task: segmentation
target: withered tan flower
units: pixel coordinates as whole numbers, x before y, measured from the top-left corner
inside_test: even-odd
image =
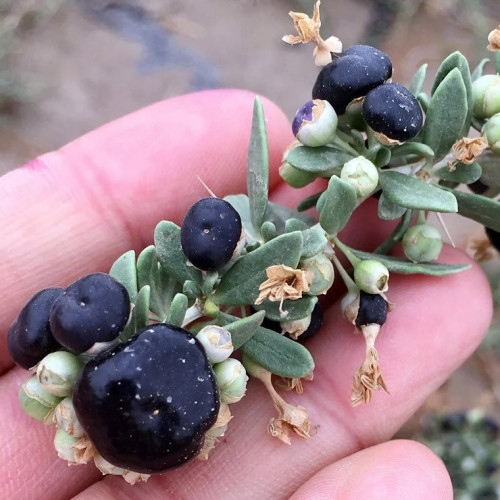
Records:
[[[294,12],[289,12],[290,17],[292,17],[295,28],[300,35],[286,35],[281,39],[289,44],[306,43],[313,42],[316,46],[313,52],[315,60],[315,64],[319,66],[324,66],[332,61],[332,53],[338,53],[342,52],[342,42],[336,37],[332,36],[325,40],[322,39],[319,32],[321,25],[319,7],[321,2],[318,0],[315,4],[312,20],[306,13]]]
[[[287,299],[292,300],[296,300],[301,298],[303,292],[310,291],[305,272],[299,269],[294,269],[290,267],[282,265],[275,265],[267,268],[266,273],[268,279],[259,286],[260,293],[255,302],[256,305],[260,304],[266,299],[276,302],[282,302]]]
[[[95,447],[87,436],[83,436],[75,443],[71,446],[75,451],[75,464],[85,464],[92,460],[96,451]]]
[[[487,49],[491,51],[499,51],[500,49],[500,25],[495,29],[490,32],[488,36],[488,40],[489,44],[488,43]]]
[[[372,392],[381,389],[389,392],[382,376],[378,361],[378,354],[374,346],[375,340],[381,327],[377,324],[371,324],[366,326],[362,326],[361,329],[365,338],[366,346],[365,360],[354,375],[351,397],[351,405],[356,406],[363,402],[368,404],[371,400]]]
[[[489,146],[487,141],[484,137],[480,136],[479,137],[471,138],[465,137],[457,141],[452,147],[452,152],[456,160],[468,165],[472,164],[483,152]]]

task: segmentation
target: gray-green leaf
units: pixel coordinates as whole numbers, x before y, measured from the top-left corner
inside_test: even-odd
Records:
[[[327,243],[327,239],[324,231],[320,224],[317,224],[312,227],[308,229],[302,230],[303,240],[303,246],[301,255],[301,259],[305,259],[313,256],[317,254],[324,248]]]
[[[414,95],[418,95],[421,91],[425,80],[428,64],[426,63],[421,65],[414,75],[412,79],[409,87],[409,91]]]
[[[316,147],[298,146],[290,151],[287,157],[287,162],[298,169],[321,177],[329,177],[333,175],[339,175],[341,169],[344,164],[353,158],[353,156],[337,148],[328,146]]]
[[[263,107],[260,99],[256,97],[254,103],[252,126],[248,152],[247,175],[247,187],[250,204],[250,215],[253,227],[259,229],[265,220],[268,196],[269,159],[265,121]]]
[[[390,201],[382,191],[378,204],[378,215],[380,219],[387,220],[394,220],[399,218],[406,212],[407,208],[396,204]]]
[[[250,211],[250,204],[248,196],[243,194],[236,195],[228,195],[223,199],[228,202],[233,206],[240,216],[245,233],[248,244],[252,245],[261,240],[260,235],[256,230],[253,225],[251,218]]]
[[[244,318],[240,318],[224,313],[220,312],[216,319],[218,323],[231,333],[231,337],[234,350],[241,348],[246,342],[252,338],[264,319],[265,315],[264,311],[260,311]]]
[[[409,262],[405,260],[390,256],[369,253],[351,249],[352,252],[358,257],[362,259],[375,259],[381,262],[392,272],[400,274],[421,274],[435,276],[443,276],[456,273],[470,268],[470,264],[461,264],[455,265],[436,263],[417,263]]]
[[[251,252],[239,258],[223,277],[211,298],[216,304],[233,305],[243,305],[252,303],[258,298],[260,284],[267,279],[266,270],[269,266],[281,264],[294,268],[298,265],[302,249],[303,238],[301,232],[298,231],[281,235]]]
[[[475,182],[481,177],[482,171],[481,166],[475,162],[469,165],[467,165],[461,162],[459,162],[454,165],[454,170],[450,171],[448,167],[444,166],[437,170],[435,173],[437,177],[446,181],[468,184]]]
[[[355,190],[350,184],[336,176],[330,178],[327,190],[323,193],[320,214],[320,223],[322,228],[330,235],[335,235],[344,228],[357,205],[357,198]]]
[[[257,310],[265,311],[267,317],[274,321],[293,321],[305,318],[311,314],[318,300],[316,296],[304,295],[301,299],[295,300],[286,300],[283,302],[282,309],[288,313],[286,317],[282,318],[279,310],[280,306],[280,302],[273,302],[266,300],[261,304],[252,306]]]
[[[109,274],[126,288],[131,302],[135,304],[138,288],[135,252],[136,251],[130,250],[119,257],[113,264],[109,272]]]
[[[125,341],[132,337],[136,331],[147,326],[149,323],[149,313],[150,291],[150,287],[146,285],[140,289],[137,295],[135,304],[131,312],[131,316],[129,322],[120,335],[120,340]]]
[[[432,96],[427,113],[424,126],[422,132],[423,142],[429,146],[434,152],[436,162],[440,160],[447,154],[454,143],[463,136],[463,132],[469,112],[467,93],[467,89],[459,69],[454,67],[439,84]]]
[[[187,260],[182,250],[180,236],[180,228],[172,222],[168,221],[161,221],[156,227],[154,234],[155,245],[158,258],[161,265],[167,273],[175,277],[182,285],[186,280],[191,280],[197,283],[201,283],[201,272],[192,266],[187,264]]]
[[[490,228],[500,233],[500,202],[480,195],[458,191],[454,191],[454,193],[458,202],[458,213],[463,216],[467,217],[480,223],[485,226]]]
[[[308,350],[302,345],[297,342],[287,338],[274,331],[259,327],[253,337],[244,344],[241,348],[243,352],[258,364],[267,370],[279,376],[291,378],[300,378],[310,373],[314,368],[314,361]]]
[[[159,264],[155,246],[151,245],[141,252],[137,260],[137,276],[139,289],[146,285],[150,286],[151,293],[150,300],[150,309],[162,322],[166,316],[172,298],[176,292],[180,287],[174,278],[168,275],[164,268]]]
[[[396,171],[384,171],[380,173],[380,183],[383,189],[384,195],[393,203],[407,208],[423,210],[430,210],[438,212],[457,212],[458,209],[456,200],[452,193],[431,185],[419,179],[411,177]]]
[[[471,75],[472,82],[473,81],[474,81],[481,77],[483,75],[484,67],[484,66],[491,60],[487,58],[483,58],[473,71]]]
[[[187,296],[181,293],[177,293],[173,299],[166,319],[166,323],[171,324],[175,326],[182,326],[186,313],[188,306],[188,300]]]

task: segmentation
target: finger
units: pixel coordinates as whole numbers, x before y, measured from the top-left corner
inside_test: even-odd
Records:
[[[420,443],[400,440],[380,444],[356,453],[322,469],[309,479],[289,500],[317,500],[329,498],[336,498],[346,500],[362,498],[368,500],[395,498],[410,500],[417,500],[434,498],[444,500],[454,498],[450,477],[442,461],[432,452]]]
[[[21,307],[32,294],[43,287],[67,284],[85,273],[108,270],[113,260],[129,249],[142,249],[152,242],[154,225],[164,219],[180,222],[188,207],[196,200],[207,195],[197,175],[219,196],[245,191],[246,176],[245,171],[254,95],[244,91],[224,90],[187,95],[159,103],[118,120],[90,133],[59,150],[45,155],[25,167],[11,172],[0,179],[0,224],[6,237],[0,239],[0,274],[8,299],[0,302],[0,330],[2,337],[0,357],[0,373],[11,364],[5,350],[5,333]],[[269,140],[271,185],[279,181],[277,172],[282,152],[291,139],[290,127],[282,112],[273,104],[263,98]]]
[[[460,274],[437,278],[421,276],[392,276],[389,297],[397,305],[384,327],[377,343],[381,366],[390,394],[376,393],[369,405],[354,408],[350,407],[350,388],[353,374],[364,358],[364,344],[360,336],[354,336],[351,327],[341,317],[337,308],[329,308],[323,331],[308,344],[316,363],[314,382],[305,383],[304,395],[285,395],[292,402],[308,408],[313,426],[317,429],[310,440],[294,439],[291,448],[266,435],[268,421],[274,414],[272,404],[260,384],[251,383],[246,397],[232,409],[234,417],[222,442],[217,445],[208,463],[195,462],[179,470],[155,477],[137,488],[138,496],[167,494],[198,498],[230,498],[235,491],[244,498],[286,498],[313,474],[330,463],[364,448],[388,439],[424,401],[477,346],[489,325],[492,308],[489,286],[480,269],[474,263],[471,269]],[[106,478],[82,493],[81,499],[112,498],[111,492],[118,494],[130,491],[120,478]],[[451,264],[469,260],[460,252],[446,247],[442,257]]]

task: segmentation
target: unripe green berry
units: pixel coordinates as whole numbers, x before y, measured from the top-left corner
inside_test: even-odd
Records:
[[[334,109],[328,101],[319,99],[315,99],[304,104],[297,112],[292,123],[292,130],[297,139],[305,146],[314,147],[324,146],[332,142],[335,136],[338,122],[338,118]]]
[[[500,113],[497,113],[487,120],[482,130],[483,135],[486,139],[491,150],[496,153],[500,155]]]
[[[58,405],[62,398],[56,396],[46,391],[44,387],[40,383],[36,375],[32,375],[22,386],[21,389],[25,394],[28,398],[36,400],[39,403],[51,409],[53,409]]]
[[[213,325],[208,325],[201,329],[196,336],[197,340],[203,345],[208,358],[211,363],[219,363],[227,359],[233,353],[233,346],[230,332],[219,326]]]
[[[354,266],[354,280],[359,289],[369,293],[382,293],[388,290],[389,271],[385,265],[379,261],[372,259],[366,259],[368,260],[363,260]]]
[[[38,365],[37,370],[37,377],[44,389],[48,392],[57,396],[64,397],[70,395],[77,378],[83,366],[82,362],[78,357],[71,353],[66,351],[57,351],[47,355]]]
[[[378,170],[374,164],[363,156],[360,156],[345,163],[341,171],[341,179],[349,183],[355,190],[358,198],[362,198],[371,194],[376,188],[378,184],[379,178]]]
[[[472,84],[473,112],[474,117],[482,119],[488,118],[499,112],[500,112],[500,75],[485,75],[475,80]]]
[[[54,446],[56,450],[59,457],[73,464],[77,463],[76,455],[77,451],[74,446],[78,442],[80,438],[73,437],[60,428],[56,432],[54,439]]]
[[[18,394],[20,406],[24,413],[33,418],[48,425],[54,424],[55,423],[53,419],[54,408],[52,408],[41,403],[36,399],[29,397],[26,393],[22,385]]]
[[[301,262],[300,267],[305,272],[309,286],[309,293],[315,295],[326,294],[333,284],[334,280],[334,268],[332,262],[324,255],[320,253],[312,257]]]
[[[213,366],[222,403],[230,404],[238,402],[245,394],[248,377],[245,369],[241,362],[233,358],[229,358],[224,361]]]
[[[279,173],[281,177],[286,183],[292,187],[297,188],[301,188],[309,184],[315,180],[316,176],[307,172],[305,172],[296,168],[287,162],[285,161],[280,165],[279,169]]]
[[[403,237],[402,242],[403,251],[408,259],[414,262],[427,262],[436,259],[439,255],[442,248],[442,238],[438,229],[432,225],[426,224],[417,224],[408,229]]]

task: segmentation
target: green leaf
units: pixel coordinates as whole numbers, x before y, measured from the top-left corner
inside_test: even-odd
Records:
[[[266,312],[266,317],[274,321],[293,321],[305,318],[311,314],[318,300],[316,296],[304,295],[301,299],[295,300],[285,300],[283,303],[282,309],[288,313],[285,318],[282,318],[279,310],[280,306],[280,302],[272,302],[268,300],[265,301],[261,304],[252,306],[257,310]]]
[[[304,346],[297,342],[287,338],[274,331],[259,327],[253,337],[244,344],[241,348],[243,352],[258,364],[267,370],[279,376],[291,378],[302,378],[314,369],[314,361],[310,353]]]
[[[261,229],[261,234],[264,241],[265,242],[269,241],[276,237],[278,233],[277,232],[276,227],[273,223],[269,221],[266,221],[262,224]]]
[[[268,205],[268,209],[266,213],[266,219],[274,223],[277,229],[278,233],[282,233],[286,231],[286,221],[291,218],[295,218],[304,222],[309,226],[311,226],[317,223],[316,219],[307,214],[301,213],[292,209],[275,203],[269,202]]]
[[[149,323],[149,313],[150,291],[150,287],[146,285],[140,289],[137,295],[135,304],[131,312],[131,316],[129,322],[120,335],[120,339],[122,342],[131,338],[135,332],[142,328],[146,327]]]
[[[131,303],[135,303],[137,295],[138,289],[137,275],[135,254],[135,250],[130,250],[119,257],[113,264],[108,274],[111,276],[123,285],[127,290]]]
[[[391,151],[392,155],[392,158],[398,158],[406,156],[414,156],[420,158],[422,157],[427,158],[433,158],[434,154],[433,150],[427,145],[422,143],[416,142],[407,142],[399,146],[394,147]]]
[[[458,209],[456,200],[452,193],[431,185],[419,179],[411,177],[395,171],[384,171],[380,173],[380,183],[383,189],[384,195],[393,203],[407,208],[440,212],[457,212]]]
[[[166,323],[174,325],[179,327],[183,324],[186,313],[188,306],[188,300],[187,296],[181,293],[177,293],[173,299],[166,319]]]
[[[308,229],[308,225],[305,222],[295,218],[289,218],[285,223],[285,230],[286,232],[301,231]]]
[[[414,75],[411,82],[408,90],[414,95],[418,95],[421,91],[425,80],[428,64],[426,63],[421,65]]]
[[[448,167],[444,166],[437,170],[435,173],[436,176],[443,180],[465,184],[469,184],[474,182],[478,180],[481,176],[482,172],[481,166],[475,162],[469,165],[467,165],[461,162],[455,163],[455,170],[450,172]]]
[[[322,227],[317,223],[316,225],[312,227],[302,231],[303,239],[303,245],[301,255],[301,259],[305,259],[313,256],[317,254],[324,248],[327,243],[327,239],[324,231]]]
[[[380,219],[387,220],[394,220],[399,218],[406,212],[407,208],[396,204],[387,199],[387,198],[382,191],[378,204],[378,215]]]
[[[484,66],[491,60],[487,58],[483,58],[473,71],[471,75],[472,82],[473,81],[474,81],[481,77],[483,75],[484,67]]]
[[[250,204],[250,215],[253,227],[259,229],[265,220],[268,196],[269,158],[264,112],[260,99],[256,97],[254,103],[252,126],[248,152],[247,175],[247,187]]]
[[[224,200],[230,203],[240,216],[248,244],[252,245],[261,240],[260,234],[255,229],[252,222],[250,212],[250,204],[248,196],[243,194],[231,195],[225,197]]]
[[[167,314],[170,303],[179,286],[175,279],[168,275],[164,268],[159,264],[155,246],[151,245],[141,252],[137,260],[137,276],[139,289],[146,285],[150,286],[151,293],[150,300],[150,310],[163,322]]]
[[[365,259],[375,259],[381,262],[392,272],[400,274],[421,274],[435,276],[442,276],[457,273],[471,267],[470,264],[461,264],[455,265],[436,263],[415,263],[402,259],[390,256],[369,253],[351,249],[351,250],[358,258]]]
[[[264,319],[265,315],[264,311],[260,311],[244,318],[240,318],[224,313],[220,312],[217,318],[218,323],[231,333],[231,337],[234,350],[240,349],[246,342],[252,338]]]
[[[323,191],[316,193],[305,198],[297,205],[297,210],[298,212],[302,212],[311,208],[315,207]]]
[[[484,184],[490,188],[496,189],[500,189],[500,156],[489,151],[485,151],[481,156],[481,163],[482,173],[481,180]]]
[[[480,195],[458,191],[453,191],[458,202],[458,214],[476,221],[483,225],[492,229],[495,231],[500,232],[500,202]]]
[[[201,272],[192,266],[187,264],[187,260],[182,250],[180,235],[180,228],[172,222],[168,221],[161,221],[156,227],[154,234],[154,238],[156,250],[159,262],[169,275],[174,277],[182,284],[186,281],[190,280],[201,284]]]
[[[436,75],[431,91],[431,95],[433,95],[441,83],[447,76],[452,71],[456,68],[460,73],[466,90],[467,112],[460,136],[466,136],[470,127],[470,123],[472,116],[472,82],[469,65],[467,60],[460,52],[456,51],[448,56],[442,63]]]
[[[467,119],[469,111],[467,96],[467,89],[458,68],[453,68],[440,83],[433,94],[430,102],[422,132],[423,142],[429,146],[435,153],[435,162],[439,161],[447,154],[454,143],[463,136],[463,132]]]
[[[429,107],[430,99],[428,95],[424,92],[421,92],[416,96],[425,114],[427,114],[427,112]],[[420,132],[417,137],[421,137],[421,133]]]
[[[287,156],[287,162],[299,170],[323,177],[329,177],[333,175],[339,175],[341,169],[345,163],[354,158],[354,156],[349,154],[344,151],[337,148],[328,146],[316,147],[298,146],[290,151]]]
[[[321,204],[320,217],[320,223],[322,228],[330,235],[335,235],[344,228],[357,205],[357,198],[355,190],[350,184],[336,176],[332,176],[330,180],[327,189],[324,194],[324,198]]]
[[[388,165],[391,160],[392,154],[391,150],[385,147],[380,147],[380,148],[376,153],[373,163],[379,168],[386,167],[384,166]]]
[[[239,258],[223,277],[220,283],[211,298],[216,304],[233,305],[241,305],[252,304],[258,297],[260,284],[267,279],[266,270],[269,266],[280,264],[296,268],[300,258],[303,240],[302,233],[297,231],[280,235],[257,249]]]

